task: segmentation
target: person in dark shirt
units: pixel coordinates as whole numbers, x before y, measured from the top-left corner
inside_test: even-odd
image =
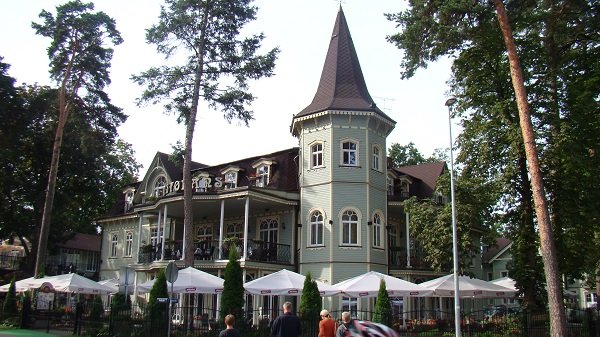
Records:
[[[241,337],[240,332],[236,329],[233,327],[235,323],[235,316],[230,314],[228,314],[227,316],[226,314],[224,321],[226,325],[226,329],[222,330],[219,334],[219,337]]]
[[[276,337],[298,337],[301,333],[301,326],[300,319],[296,315],[292,313],[292,302],[285,302],[283,305],[283,314],[277,317],[273,322],[271,328],[271,334]]]

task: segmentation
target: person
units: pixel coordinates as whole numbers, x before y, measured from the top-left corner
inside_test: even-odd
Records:
[[[342,312],[341,318],[342,322],[337,329],[335,337],[344,337],[351,336],[352,327],[353,325],[353,321],[349,312]]]
[[[236,329],[234,328],[235,320],[235,316],[231,314],[229,314],[225,316],[224,322],[226,325],[226,329],[222,330],[219,334],[219,337],[241,337],[241,336],[240,332]]]
[[[319,330],[318,337],[335,337],[336,332],[337,328],[335,320],[332,319],[329,313],[326,309],[323,309],[320,313],[321,320],[319,323]]]
[[[292,302],[285,302],[283,305],[283,314],[277,317],[273,322],[271,326],[271,334],[276,337],[299,337],[301,333],[301,324],[300,320],[296,315],[292,313]]]

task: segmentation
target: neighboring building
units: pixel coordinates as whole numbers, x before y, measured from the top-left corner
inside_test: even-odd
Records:
[[[99,280],[100,260],[101,236],[96,234],[74,233],[71,238],[63,242],[56,243],[57,253],[47,256],[46,263],[45,274],[49,276],[73,273],[81,275],[94,280]]]
[[[285,268],[305,274],[309,272],[315,278],[330,284],[370,271],[387,273],[415,283],[442,275],[432,271],[424,260],[423,253],[409,231],[410,215],[403,211],[403,201],[412,196],[446,203],[446,197],[437,195],[435,186],[437,178],[447,170],[444,162],[396,168],[388,167],[386,139],[397,123],[378,108],[369,94],[343,12],[340,8],[335,24],[318,88],[312,102],[292,118],[291,134],[299,140],[299,147],[213,166],[195,163],[192,168],[194,216],[194,267],[222,276],[229,250],[235,247],[239,251],[245,282]],[[103,229],[101,279],[118,278],[121,268],[128,267],[135,271],[135,283],[140,284],[150,279],[172,259],[183,267],[183,187],[181,166],[173,163],[167,154],[157,152],[143,181],[125,188],[120,205],[98,223]],[[373,309],[371,301],[335,297],[328,300],[327,308],[348,310]],[[247,296],[246,305],[276,314],[279,310],[279,301],[265,296]],[[394,304],[400,312],[409,308],[435,309],[441,301],[426,299],[411,303],[396,299]],[[198,303],[218,302],[205,295]],[[481,265],[477,257],[473,265]]]
[[[505,238],[498,238],[493,245],[483,247],[482,255],[483,277],[484,280],[489,281],[509,277],[508,265],[512,260],[512,255],[510,250],[512,246],[512,241]],[[514,298],[500,298],[498,299],[490,299],[488,303],[496,305],[518,306],[518,300]]]

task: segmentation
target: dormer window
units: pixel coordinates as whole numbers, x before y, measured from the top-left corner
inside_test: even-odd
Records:
[[[257,187],[264,187],[269,186],[271,173],[272,165],[276,164],[276,162],[272,160],[266,159],[260,159],[251,166],[256,169],[256,183],[255,183]]]
[[[133,205],[134,196],[135,190],[131,189],[127,189],[124,193],[125,194],[124,199],[124,212],[128,212],[132,209]]]
[[[347,166],[358,166],[358,147],[356,142],[352,141],[345,141],[341,143],[342,151],[342,165]]]
[[[204,172],[201,172],[195,176],[196,182],[196,187],[195,192],[206,192],[209,186],[211,181],[208,173]]]
[[[165,176],[159,176],[155,181],[154,183],[153,194],[156,198],[161,197],[165,195],[165,191],[167,184],[167,180]]]
[[[223,176],[223,183],[224,189],[230,189],[237,188],[238,186],[239,171],[241,171],[241,168],[237,166],[229,166],[224,169],[220,172]]]

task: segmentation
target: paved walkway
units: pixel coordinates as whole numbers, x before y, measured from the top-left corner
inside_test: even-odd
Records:
[[[0,330],[0,336],[5,337],[3,336],[10,337],[14,336],[31,337],[51,337],[68,336],[72,335],[64,331],[50,331],[50,333],[46,333],[46,330],[38,330],[16,329],[5,330]]]

